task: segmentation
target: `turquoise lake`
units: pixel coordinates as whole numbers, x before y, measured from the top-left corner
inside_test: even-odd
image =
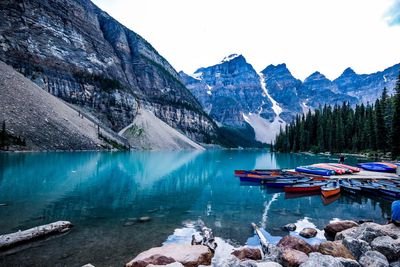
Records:
[[[200,217],[213,230],[215,235],[234,244],[244,245],[254,234],[249,223],[254,222],[264,227],[271,236],[282,236],[287,234],[279,228],[287,223],[314,226],[320,230],[333,219],[370,219],[383,224],[390,215],[390,202],[379,198],[355,197],[342,194],[339,198],[330,203],[323,200],[320,195],[300,197],[289,196],[282,192],[268,189],[253,184],[242,184],[233,175],[234,169],[271,168],[292,168],[296,166],[318,162],[338,161],[334,158],[297,154],[271,153],[259,150],[214,150],[208,151],[156,152],[70,152],[48,153],[0,153],[0,235],[59,220],[69,220],[75,225],[69,233],[29,244],[12,252],[0,254],[0,266],[81,266],[89,262],[96,266],[121,266],[142,251],[162,244],[177,229],[183,228]],[[151,216],[151,221],[130,225],[129,221],[144,216]],[[355,164],[357,160],[350,158],[346,163]]]

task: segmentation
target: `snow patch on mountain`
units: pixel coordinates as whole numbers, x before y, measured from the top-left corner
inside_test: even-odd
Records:
[[[240,56],[241,55],[236,54],[232,54],[228,56],[223,59],[220,63],[222,63],[230,61]]]
[[[243,114],[243,117],[246,122],[254,129],[255,133],[255,139],[258,141],[265,143],[270,143],[275,141],[276,136],[280,129],[281,124],[283,128],[285,125],[283,121],[275,118],[273,122],[271,122],[262,117],[258,114],[248,113],[250,114]]]

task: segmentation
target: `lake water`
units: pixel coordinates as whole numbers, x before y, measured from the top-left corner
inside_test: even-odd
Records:
[[[8,254],[0,253],[0,266],[80,266],[89,262],[97,266],[121,266],[142,251],[162,244],[177,229],[185,229],[185,225],[200,218],[213,230],[215,235],[235,244],[244,244],[251,241],[253,233],[250,223],[254,222],[264,227],[271,236],[282,236],[286,234],[279,228],[286,223],[295,223],[299,226],[314,226],[320,230],[329,222],[336,219],[371,219],[380,223],[386,222],[390,212],[390,201],[342,195],[332,203],[324,202],[320,195],[300,197],[289,196],[282,192],[268,190],[259,186],[242,184],[233,175],[234,169],[271,168],[292,168],[299,165],[325,161],[338,161],[334,158],[294,154],[271,153],[257,150],[219,150],[215,151],[145,152],[6,153],[0,154],[0,205],[0,222],[0,235],[59,220],[69,220],[75,225],[68,234],[33,243]],[[143,216],[150,216],[152,221],[130,225],[130,221]],[[348,163],[356,163],[356,159],[348,159]],[[324,238],[320,231],[319,238]]]

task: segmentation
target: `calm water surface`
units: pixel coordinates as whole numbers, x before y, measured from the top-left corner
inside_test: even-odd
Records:
[[[254,235],[249,223],[255,222],[263,226],[272,237],[286,235],[279,228],[286,223],[296,223],[300,226],[314,226],[320,230],[333,219],[372,219],[377,222],[385,222],[390,212],[390,203],[384,200],[342,195],[331,203],[324,201],[320,195],[301,197],[288,196],[281,192],[241,183],[233,175],[233,169],[268,168],[291,168],[300,165],[324,161],[336,161],[338,159],[297,154],[276,154],[256,151],[224,151],[142,152],[23,153],[9,154],[0,154],[0,203],[7,205],[0,206],[0,234],[7,233],[59,220],[69,220],[76,226],[67,234],[34,243],[8,255],[0,254],[0,266],[80,266],[89,262],[97,266],[121,266],[142,251],[161,244],[177,229],[182,228],[189,222],[201,217],[208,226],[212,227],[215,235],[236,244],[245,244]],[[137,218],[150,215],[151,222],[126,225],[130,218]],[[349,159],[348,163],[356,163],[356,159]]]

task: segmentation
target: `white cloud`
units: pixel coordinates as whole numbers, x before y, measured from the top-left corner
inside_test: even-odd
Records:
[[[357,73],[368,73],[383,69],[400,62],[400,54],[397,50],[400,46],[400,27],[390,27],[387,23],[387,11],[394,0],[239,0],[143,0],[139,1],[119,0],[93,0],[97,5],[128,27],[141,35],[155,47],[176,69],[191,73],[199,67],[215,64],[227,55],[240,52],[259,72],[268,65],[285,62],[296,77],[303,79],[317,69],[331,79],[336,78],[345,68],[351,66]]]

